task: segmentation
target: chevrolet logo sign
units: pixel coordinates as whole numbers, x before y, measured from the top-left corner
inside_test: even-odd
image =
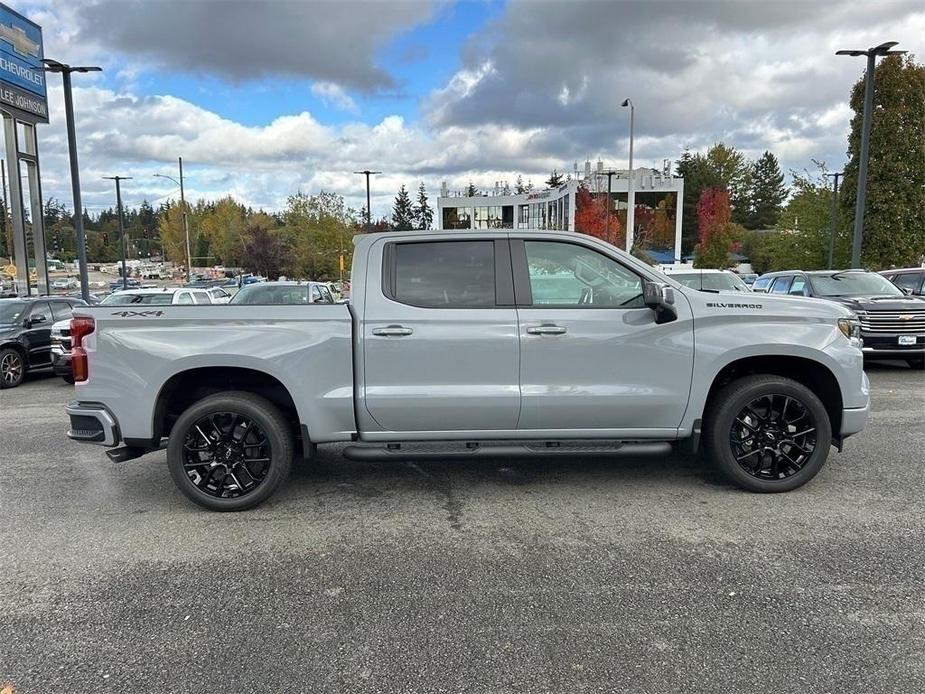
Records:
[[[912,320],[917,317],[916,316],[912,314],[904,314],[899,316],[900,320],[906,321],[911,320]]]
[[[40,45],[30,39],[22,28],[6,24],[0,24],[0,38],[10,43],[15,52],[27,57],[31,56],[37,58],[39,54]]]

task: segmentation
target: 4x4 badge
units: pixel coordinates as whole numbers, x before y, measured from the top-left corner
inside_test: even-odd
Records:
[[[124,317],[159,317],[163,315],[163,311],[158,310],[136,311],[129,311],[124,311],[114,312],[110,315]]]

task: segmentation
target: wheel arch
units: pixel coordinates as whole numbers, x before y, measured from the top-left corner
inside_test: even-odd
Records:
[[[279,408],[289,422],[294,438],[307,437],[308,429],[302,422],[294,400],[287,387],[277,377],[258,369],[234,366],[204,366],[186,369],[173,374],[162,385],[155,401],[152,426],[152,444],[157,445],[163,437],[168,436],[173,424],[182,412],[194,403],[212,394],[230,391],[240,391],[249,392],[265,398]]]
[[[807,387],[820,398],[828,413],[833,433],[840,432],[843,409],[843,398],[838,379],[830,368],[819,361],[806,357],[791,355],[756,355],[736,359],[723,366],[713,379],[704,404],[703,415],[707,414],[712,406],[714,397],[728,383],[744,376],[762,374],[774,375],[792,379]]]

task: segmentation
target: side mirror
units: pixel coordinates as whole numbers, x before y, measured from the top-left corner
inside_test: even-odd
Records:
[[[655,282],[645,281],[643,287],[643,296],[644,304],[655,312],[655,323],[660,324],[670,322],[677,319],[677,312],[674,306],[675,301],[673,289],[666,285],[660,284]]]
[[[904,292],[903,293],[909,296],[913,295],[913,289],[910,287],[903,287],[900,289]]]
[[[39,315],[33,316],[28,319],[28,327],[33,327],[34,325],[46,322],[47,318],[45,315]]]

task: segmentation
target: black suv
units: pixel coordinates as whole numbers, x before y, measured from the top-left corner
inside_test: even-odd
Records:
[[[905,359],[912,368],[925,369],[925,299],[907,295],[882,275],[862,270],[821,271],[782,271],[763,274],[753,285],[754,291],[773,294],[822,298],[840,303],[855,311],[860,321],[864,355],[873,358]]]
[[[83,300],[70,297],[28,297],[0,299],[0,388],[10,388],[18,386],[22,381],[27,371],[51,367],[51,327],[54,322],[70,318],[73,307],[86,305]]]
[[[925,296],[925,268],[914,268],[894,269],[886,271],[879,273],[884,276],[907,294],[918,296]]]

